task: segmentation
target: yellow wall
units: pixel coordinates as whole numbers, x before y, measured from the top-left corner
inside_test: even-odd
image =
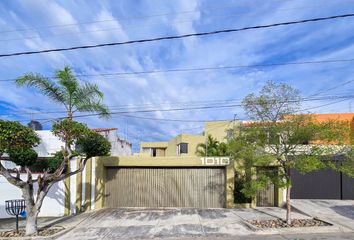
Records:
[[[188,143],[188,154],[183,154],[183,156],[196,156],[196,150],[198,143],[206,143],[206,136],[210,134],[220,142],[226,141],[227,131],[228,129],[232,129],[240,125],[240,121],[215,121],[211,122],[206,122],[205,125],[204,133],[199,135],[181,134],[167,142],[141,142],[140,155],[145,155],[142,150],[144,148],[162,148],[166,149],[165,156],[178,156],[177,151],[177,145],[181,143]]]
[[[204,130],[204,134],[205,136],[209,135],[213,135],[211,136],[217,139],[216,140],[220,142],[226,142],[227,130],[231,130],[240,125],[240,122],[238,121],[214,121],[212,122],[205,122]]]
[[[168,146],[168,142],[141,142],[140,147],[140,152],[142,152],[142,149],[145,148],[167,148]]]

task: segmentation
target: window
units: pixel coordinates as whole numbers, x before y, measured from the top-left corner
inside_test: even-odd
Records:
[[[188,143],[181,143],[177,145],[177,151],[178,155],[184,154],[188,154]]]
[[[156,148],[152,148],[152,152],[151,153],[152,157],[156,157]]]

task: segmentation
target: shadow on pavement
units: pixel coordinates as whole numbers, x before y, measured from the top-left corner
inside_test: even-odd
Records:
[[[330,207],[332,210],[339,214],[343,216],[351,219],[354,220],[354,206],[348,205],[343,205],[345,206],[341,205],[343,206],[334,206]]]

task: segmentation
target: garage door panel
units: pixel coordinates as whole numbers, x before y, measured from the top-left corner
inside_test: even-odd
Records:
[[[106,195],[105,207],[206,207],[224,207],[225,203],[225,176],[224,169],[214,168],[107,168]]]
[[[348,200],[353,200],[354,198],[354,178],[351,178],[343,174],[342,176],[343,180],[342,179],[343,191],[343,199]]]
[[[292,183],[291,194],[292,198],[297,199],[341,199],[340,178],[340,174],[334,171],[330,170],[323,170],[315,172],[308,173],[303,175],[296,170],[292,170]]]

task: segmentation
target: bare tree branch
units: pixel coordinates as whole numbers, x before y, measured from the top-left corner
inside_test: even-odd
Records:
[[[6,178],[8,182],[12,183],[11,184],[20,188],[23,188],[26,184],[25,182],[21,180],[18,173],[16,177],[11,175],[11,172],[2,165],[1,160],[0,163],[0,174]]]

